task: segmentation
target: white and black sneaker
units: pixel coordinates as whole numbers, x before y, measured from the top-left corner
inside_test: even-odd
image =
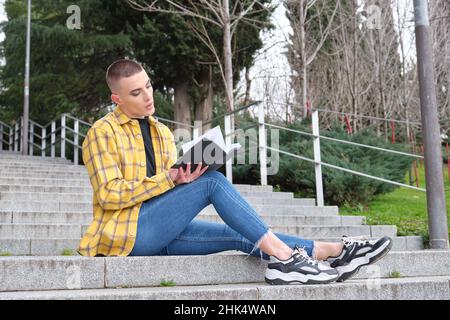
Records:
[[[296,246],[290,258],[286,260],[281,260],[271,256],[265,276],[265,281],[270,284],[277,285],[300,284],[324,284],[336,281],[339,275],[335,269],[326,264],[317,261],[309,257],[306,251]]]
[[[325,261],[331,264],[329,265],[336,269],[339,274],[338,282],[342,282],[348,279],[357,273],[361,267],[374,263],[386,255],[392,247],[392,239],[388,237],[384,237],[376,240],[358,240],[354,238],[343,236],[342,240],[344,245],[344,247],[340,255],[335,257],[330,257]]]

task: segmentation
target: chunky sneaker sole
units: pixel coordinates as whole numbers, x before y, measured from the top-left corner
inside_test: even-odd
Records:
[[[392,246],[392,239],[388,237],[383,237],[373,244],[374,249],[369,251],[363,255],[352,259],[348,264],[341,266],[337,266],[335,269],[338,271],[339,275],[337,282],[341,282],[345,281],[356,274],[360,269],[361,267],[372,264],[376,262],[382,258],[391,250]]]
[[[265,281],[270,284],[275,285],[306,284],[326,284],[337,280],[339,276],[338,272],[333,268],[326,264],[317,261],[309,257],[304,249],[296,247],[291,257],[286,260],[280,260],[275,257],[271,256],[265,275]]]
[[[283,285],[306,284],[326,284],[334,282],[338,279],[339,275],[338,273],[329,274],[321,273],[316,275],[310,274],[311,275],[306,275],[295,273],[292,274],[280,272],[272,269],[273,270],[267,270],[265,280],[268,284],[275,285]]]

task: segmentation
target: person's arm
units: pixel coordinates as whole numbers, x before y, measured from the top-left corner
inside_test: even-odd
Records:
[[[174,187],[174,183],[170,177],[169,172],[165,171],[151,177],[146,177],[137,181],[129,181],[125,180],[117,162],[118,158],[117,146],[113,135],[105,130],[100,128],[90,128],[83,144],[83,160],[88,171],[91,183],[100,205],[106,210],[117,210],[132,206],[153,197],[161,194]]]

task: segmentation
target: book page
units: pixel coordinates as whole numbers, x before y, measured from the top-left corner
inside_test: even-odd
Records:
[[[217,126],[210,130],[206,133],[193,140],[182,145],[183,154],[185,153],[198,142],[205,138],[214,142],[215,143],[222,149],[227,153],[229,152],[229,148],[226,147],[224,139],[221,131],[220,126]]]

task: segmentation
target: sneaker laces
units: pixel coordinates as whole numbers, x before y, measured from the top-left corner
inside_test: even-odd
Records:
[[[294,254],[297,253],[301,256],[300,257],[304,259],[308,264],[313,265],[318,265],[318,262],[309,256],[304,248],[303,248],[296,246],[294,249]]]
[[[342,241],[346,247],[348,247],[354,244],[356,244],[360,246],[368,243],[368,239],[367,241],[368,236],[362,235],[364,236],[356,236],[352,237],[344,236],[342,237]]]

